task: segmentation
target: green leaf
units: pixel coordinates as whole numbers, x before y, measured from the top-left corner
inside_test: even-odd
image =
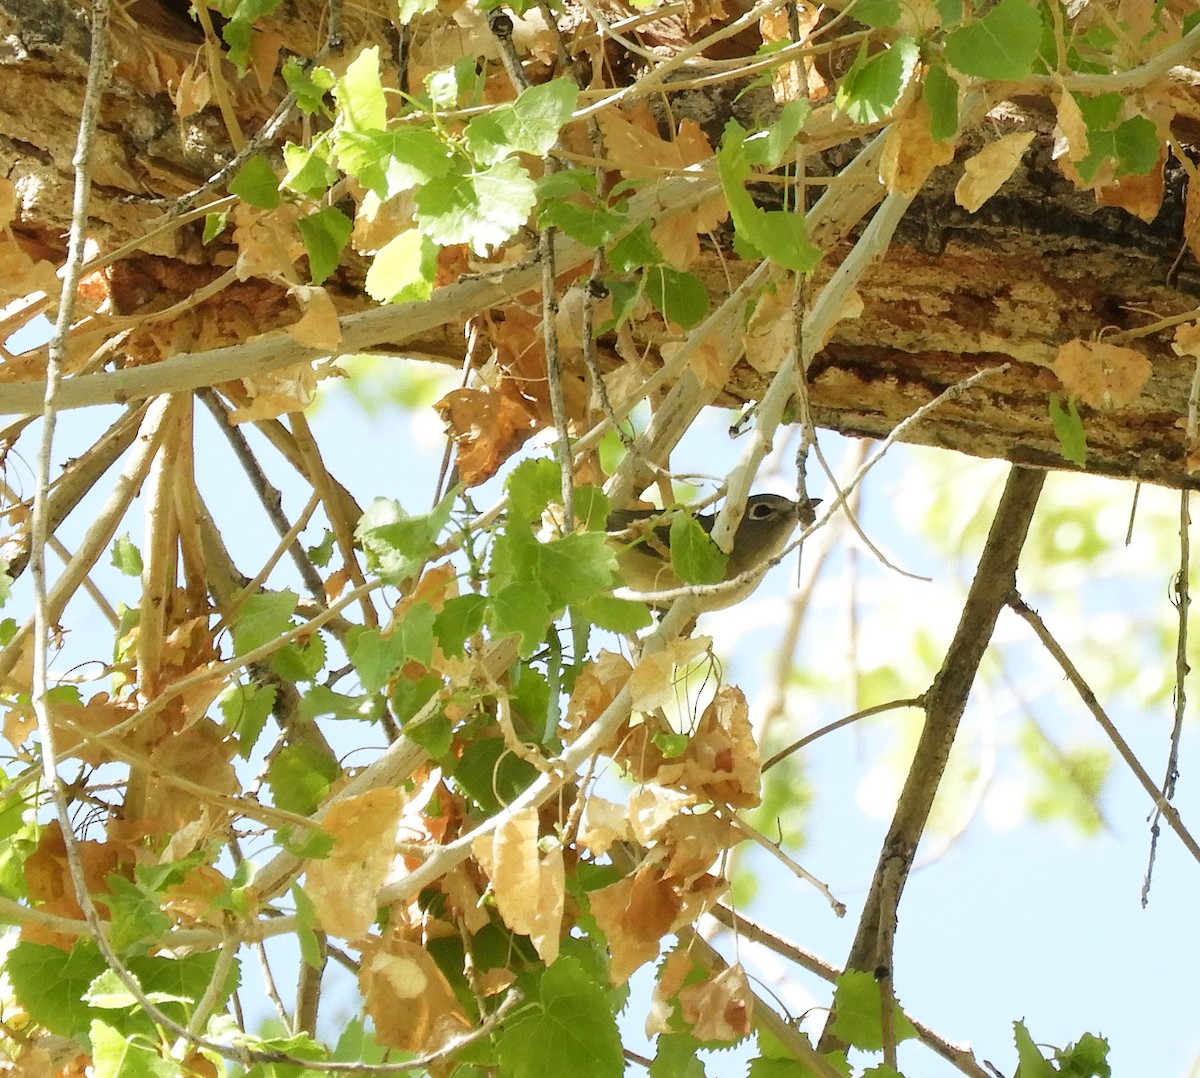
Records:
[[[1086,438],[1082,421],[1079,415],[1074,398],[1069,398],[1064,407],[1062,395],[1053,392],[1049,399],[1049,412],[1053,429],[1060,445],[1060,451],[1065,459],[1081,467],[1086,466],[1087,453]]]
[[[17,1001],[33,1021],[62,1036],[71,1037],[87,1031],[92,1020],[103,1017],[102,1013],[84,1003],[83,998],[91,982],[108,968],[93,942],[80,939],[69,953],[53,946],[23,942],[18,943],[7,956],[5,968]]]
[[[926,73],[924,87],[924,99],[930,113],[930,135],[936,142],[952,138],[958,133],[958,85],[941,64],[933,64]]]
[[[274,803],[278,808],[307,816],[313,812],[328,794],[332,783],[341,772],[337,761],[313,746],[304,743],[286,744],[275,756],[267,772],[266,781],[272,792]]]
[[[284,148],[285,174],[279,186],[299,193],[318,197],[328,190],[339,178],[339,172],[327,161],[328,143],[320,148],[312,148],[289,142]]]
[[[357,179],[384,200],[406,190],[439,180],[448,174],[455,164],[455,158],[447,144],[430,127],[406,127],[395,131],[340,131],[335,135],[334,146],[339,166],[348,174]]]
[[[381,698],[375,693],[352,695],[338,693],[324,685],[314,684],[302,697],[299,710],[302,718],[310,721],[326,716],[339,720],[378,721],[382,708]]]
[[[428,514],[410,517],[395,500],[377,499],[365,512],[354,533],[367,555],[368,567],[382,579],[390,583],[401,584],[423,567],[437,549],[437,538],[449,519],[455,496],[453,490]]]
[[[557,141],[560,129],[571,118],[578,96],[578,88],[572,79],[558,78],[546,83],[527,87],[513,103],[491,107],[485,114],[472,118],[464,131],[468,151],[482,164],[491,164],[517,153],[525,153],[539,157],[545,157]]]
[[[222,697],[220,705],[226,724],[238,741],[238,753],[244,760],[249,758],[275,703],[277,690],[274,685],[262,685],[256,682],[249,682],[245,684],[234,684]]]
[[[413,228],[400,233],[376,253],[365,279],[365,289],[371,297],[381,304],[428,300],[432,292],[437,266],[437,246],[419,230]]]
[[[327,528],[320,543],[306,548],[306,554],[313,565],[319,568],[324,568],[329,564],[336,546],[336,535],[332,530]]]
[[[695,275],[666,266],[647,268],[646,275],[645,293],[652,303],[664,316],[684,330],[692,328],[703,320],[708,314],[708,296],[704,285]]]
[[[620,239],[607,253],[607,261],[616,273],[629,273],[644,266],[659,264],[663,261],[663,256],[651,236],[651,223],[647,221],[640,224]]]
[[[303,113],[309,116],[327,112],[325,96],[337,81],[329,68],[316,66],[306,73],[302,64],[295,56],[289,56],[285,61],[282,68],[282,76],[290,92],[296,95],[298,108]]]
[[[702,1061],[698,1058],[699,1042],[689,1034],[661,1034],[657,1039],[655,1056],[648,1072],[648,1078],[705,1078],[706,1072]],[[798,1074],[794,1078],[808,1078],[808,1076]]]
[[[882,996],[879,984],[873,975],[865,972],[850,970],[838,977],[834,995],[834,1018],[830,1031],[847,1045],[867,1051],[880,1051],[883,1046],[883,1032],[881,1018]],[[916,1037],[918,1033],[897,1005],[893,1018],[893,1031],[897,1042]]]
[[[735,229],[735,243],[742,251],[767,257],[782,267],[799,272],[809,272],[821,258],[821,251],[808,241],[805,221],[801,214],[788,211],[764,211],[756,206],[745,186],[751,171],[746,145],[746,131],[734,120],[730,120],[726,126],[717,156],[718,170]]]
[[[536,202],[535,185],[528,172],[513,159],[504,159],[484,169],[468,173],[453,170],[441,182],[424,186],[415,195],[416,217],[423,231],[435,242],[442,246],[466,243],[479,255],[486,255],[489,248],[503,244],[526,222]]]
[[[156,1051],[142,1044],[138,1038],[128,1037],[102,1021],[92,1020],[89,1033],[92,1049],[92,1063],[91,1072],[95,1078],[177,1078],[182,1072],[178,1064],[164,1058]]]
[[[338,104],[339,120],[345,126],[354,130],[382,130],[387,124],[387,107],[379,71],[379,50],[377,46],[366,47],[349,65],[344,75],[335,82],[334,93]]]
[[[131,542],[128,532],[114,540],[112,555],[112,564],[122,573],[129,576],[140,577],[143,570],[143,563],[139,549]]]
[[[1088,1033],[1083,1035],[1079,1041],[1063,1050],[1055,1052],[1055,1056],[1060,1065],[1061,1073],[1072,1078],[1111,1078],[1111,1068],[1108,1062],[1109,1045],[1107,1040]]]
[[[206,246],[210,243],[225,230],[228,220],[228,212],[205,214],[202,242]]]
[[[617,236],[628,221],[627,215],[603,207],[594,203],[583,205],[563,199],[543,203],[538,215],[539,228],[556,228],[584,245],[596,247],[605,246]]]
[[[324,957],[315,932],[317,921],[315,906],[306,892],[297,884],[293,884],[290,891],[296,910],[296,920],[298,925],[297,936],[302,959],[306,965],[315,970],[323,969]],[[327,839],[333,837],[326,834]]]
[[[745,140],[746,159],[750,164],[772,170],[780,166],[785,155],[791,148],[811,111],[811,107],[807,101],[795,100],[786,104],[773,124],[764,132],[753,135]]]
[[[646,604],[604,595],[598,595],[577,604],[573,607],[583,618],[602,629],[623,634],[631,634],[651,624],[653,619]]]
[[[536,985],[536,997],[500,1030],[497,1041],[503,1073],[512,1078],[544,1078],[549,1074],[570,1074],[575,1078],[613,1078],[624,1073],[621,1038],[604,990],[574,957],[564,956],[541,973]]]
[[[899,19],[901,13],[900,0],[855,0],[852,9],[849,13],[853,19],[865,25],[877,28],[894,25]]]
[[[535,584],[543,591],[552,610],[559,611],[572,604],[608,591],[615,566],[615,557],[603,533],[574,534],[540,543],[525,524],[513,520],[497,538],[493,548],[493,581],[501,587]]]
[[[111,924],[110,943],[118,954],[125,955],[136,943],[157,939],[170,928],[170,921],[161,910],[162,896],[155,891],[139,885],[113,872],[107,879],[110,894],[97,896],[97,901],[109,909]]]
[[[434,619],[433,632],[442,651],[447,657],[461,657],[464,653],[465,641],[481,630],[486,613],[487,601],[484,596],[472,593],[448,598]]]
[[[705,531],[691,514],[681,511],[674,514],[671,521],[669,542],[672,568],[681,581],[687,584],[699,585],[716,584],[724,579],[728,558]]]
[[[326,650],[324,640],[319,634],[313,634],[306,643],[290,642],[282,647],[271,657],[270,666],[273,673],[283,680],[294,683],[312,681],[323,668],[326,660]]]
[[[899,39],[885,50],[872,54],[868,52],[868,44],[864,42],[854,63],[841,82],[835,100],[836,107],[856,123],[873,124],[883,121],[896,106],[914,71],[919,57],[919,47],[914,39],[906,36]],[[1014,0],[1021,4],[1025,0]]]
[[[337,267],[342,252],[349,240],[354,223],[335,207],[327,207],[298,220],[297,224],[309,257],[311,282],[317,286],[327,279]]]
[[[454,780],[472,800],[488,815],[498,812],[528,788],[538,776],[537,768],[511,753],[503,739],[496,737],[480,737],[464,746],[460,759],[453,765]]]
[[[529,656],[544,638],[554,612],[545,591],[534,580],[526,584],[515,583],[501,588],[488,596],[488,602],[486,623],[497,637],[516,635],[521,637],[520,650],[522,656]]]
[[[1055,1078],[1057,1071],[1050,1062],[1046,1060],[1030,1035],[1023,1021],[1016,1021],[1014,1025],[1014,1039],[1018,1056],[1018,1067],[1014,1078]]]
[[[272,166],[264,155],[256,154],[247,161],[227,186],[229,193],[241,198],[245,203],[260,209],[268,210],[276,208],[280,204],[279,183]]]
[[[965,75],[986,79],[1021,80],[1032,74],[1043,32],[1041,12],[1026,0],[1001,0],[987,14],[952,31],[946,38],[944,54],[947,62]]]
[[[380,629],[363,629],[351,637],[347,647],[348,656],[354,665],[364,689],[369,693],[378,691],[386,685],[405,661],[405,640],[403,636],[395,633],[384,634]]]
[[[297,594],[289,589],[281,592],[264,591],[249,596],[234,616],[230,625],[236,655],[243,655],[279,637],[291,628],[291,618],[295,610],[298,599]]]
[[[532,525],[538,522],[549,505],[560,503],[562,496],[561,474],[557,462],[547,457],[539,457],[523,461],[514,468],[505,482],[505,489],[509,498],[508,515],[509,520],[521,520]]]

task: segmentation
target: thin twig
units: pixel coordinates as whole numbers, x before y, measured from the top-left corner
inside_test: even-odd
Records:
[[[1093,691],[1037,613],[1028,606],[1020,595],[1014,591],[1007,600],[1007,604],[1032,627],[1039,640],[1059,665],[1083,702],[1112,743],[1126,765],[1195,860],[1200,864],[1200,845],[1183,823],[1175,806],[1164,800],[1160,790],[1098,701]]]
[[[940,669],[924,698],[926,718],[893,819],[884,841],[868,897],[846,964],[847,969],[891,971],[892,965],[892,934],[897,906],[938,789],[980,661],[990,641],[1000,611],[1015,587],[1016,565],[1046,476],[1039,470],[1013,466],[1002,495],[970,589],[964,603],[958,627]],[[822,1046],[837,1043],[827,1027]]]

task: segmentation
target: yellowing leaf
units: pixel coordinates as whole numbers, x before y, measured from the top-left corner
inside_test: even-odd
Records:
[[[392,866],[395,856],[395,838],[402,807],[400,791],[392,787],[385,787],[337,802],[331,808],[320,826],[336,840],[328,858],[311,862],[307,870],[306,892],[312,900],[321,926],[329,933],[350,940],[362,939],[376,918],[377,908],[376,894]]]
[[[540,957],[549,966],[558,956],[563,917],[565,872],[561,848],[557,847],[545,853],[540,851],[538,839],[539,811],[532,807],[517,814],[498,827],[491,836],[481,836],[473,845],[474,854],[490,877],[497,908],[506,924],[515,932],[529,936]]]
[[[418,1053],[436,1051],[470,1027],[448,982],[428,953],[414,942],[393,938],[388,940],[369,939],[363,946],[359,983],[366,1012],[373,1020],[376,1040],[381,1044]]]
[[[1003,137],[987,146],[972,158],[966,162],[964,175],[955,188],[955,200],[970,213],[975,212],[993,195],[1012,174],[1024,153],[1035,137],[1035,132],[1018,132]]]
[[[341,329],[336,308],[327,291],[321,287],[297,285],[292,287],[291,293],[299,299],[303,310],[300,320],[287,327],[286,332],[299,343],[310,347],[332,351],[336,350],[341,340]]]
[[[1149,223],[1157,217],[1162,205],[1164,189],[1164,168],[1166,161],[1166,152],[1164,148],[1155,167],[1144,175],[1129,174],[1119,177],[1114,183],[1097,188],[1096,193],[1097,204],[1101,206],[1119,207]]]
[[[747,1036],[751,1030],[752,996],[747,978],[740,964],[734,964],[704,982],[684,988],[679,994],[683,1018],[692,1028],[693,1035],[700,1041],[734,1042]]]
[[[1090,150],[1087,129],[1087,124],[1075,99],[1068,91],[1064,90],[1060,94],[1057,109],[1057,126],[1066,144],[1066,156],[1068,161],[1075,162],[1087,156]]]
[[[936,141],[931,135],[929,107],[924,100],[919,100],[906,118],[890,127],[885,138],[880,165],[880,176],[889,191],[911,197],[920,190],[933,168],[946,164],[953,159],[955,147],[954,140]]]
[[[1148,358],[1136,350],[1102,342],[1086,342],[1076,338],[1063,345],[1053,365],[1054,371],[1069,392],[1091,406],[1101,408],[1121,407],[1130,403],[1136,398],[1153,370]]]

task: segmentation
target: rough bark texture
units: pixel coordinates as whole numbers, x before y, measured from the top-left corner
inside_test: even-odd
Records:
[[[1049,366],[1062,343],[1183,313],[1200,304],[1200,269],[1182,243],[1184,175],[1168,167],[1162,211],[1148,224],[1119,209],[1097,208],[1094,195],[1074,189],[1051,158],[1051,139],[1043,133],[1006,186],[975,215],[965,214],[952,199],[961,164],[955,162],[935,175],[912,208],[897,243],[861,286],[862,316],[843,324],[809,370],[814,414],[819,425],[857,436],[883,436],[919,406],[981,368],[1008,362],[1010,368],[943,406],[908,434],[910,440],[1035,466],[1066,467],[1048,418],[1048,394],[1061,387]],[[104,250],[145,234],[174,198],[199,185],[235,152],[215,105],[181,121],[167,94],[202,42],[183,0],[139,0],[115,8],[114,79],[106,99],[92,204],[96,238]],[[87,36],[84,12],[69,0],[0,0],[0,166],[16,187],[19,205],[13,232],[28,255],[53,258],[61,254],[70,205],[70,157],[86,70]],[[1184,468],[1184,426],[1193,362],[1172,352],[1169,330],[1141,341],[1153,364],[1151,381],[1133,405],[1112,411],[1081,409],[1088,438],[1088,471],[1175,486],[1198,485]],[[186,296],[231,263],[229,250],[200,244],[200,221],[153,238],[111,272],[111,293],[122,314],[160,310]],[[236,285],[213,302],[221,329],[207,331],[206,345],[233,344],[239,335],[295,318],[295,310],[278,284],[251,280]],[[243,132],[252,133],[286,91],[279,76],[263,87],[251,76],[230,82]],[[313,51],[324,8],[314,0],[281,8],[278,45]],[[397,45],[381,2],[346,6],[346,41]],[[735,105],[729,87],[673,98],[673,107],[704,113],[707,129],[717,131]],[[458,362],[462,333],[452,326],[406,346],[411,353]],[[764,379],[743,362],[727,385],[728,402],[755,399]],[[712,249],[698,272],[719,291],[727,287],[732,255]],[[365,305],[353,268],[331,286],[344,313]],[[1011,110],[995,123],[1048,126],[1047,118]],[[154,337],[135,358],[145,363],[164,342]],[[4,380],[38,375],[12,365]],[[1174,128],[1181,139],[1190,136],[1186,118]],[[736,109],[754,109],[754,98],[741,98]]]

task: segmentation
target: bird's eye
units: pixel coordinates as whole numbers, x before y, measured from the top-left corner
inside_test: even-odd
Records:
[[[761,520],[767,519],[775,515],[776,510],[772,504],[764,502],[759,502],[750,507],[750,519]]]

